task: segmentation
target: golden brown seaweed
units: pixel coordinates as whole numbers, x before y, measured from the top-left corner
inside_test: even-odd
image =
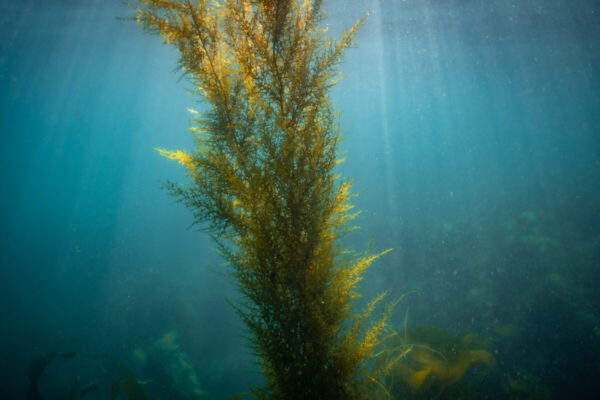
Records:
[[[473,334],[460,337],[442,329],[430,326],[407,327],[403,333],[395,334],[384,351],[383,358],[387,367],[386,378],[387,389],[389,393],[393,393],[406,390],[406,386],[414,393],[441,393],[446,386],[455,384],[461,381],[469,368],[479,364],[483,364],[490,368],[496,365],[495,359],[484,347],[486,342]]]
[[[374,378],[364,368],[380,340],[389,312],[385,312],[372,324],[365,323],[382,300],[383,294],[368,304],[361,314],[353,314],[358,285],[365,271],[381,254],[351,254],[337,241],[357,214],[352,210],[350,184],[334,172],[340,138],[337,117],[327,93],[338,79],[336,68],[363,23],[364,17],[337,40],[327,40],[320,24],[323,14],[318,0],[230,0],[208,1],[140,0],[136,20],[180,51],[180,65],[208,106],[203,114],[192,109],[196,147],[192,152],[159,150],[161,154],[182,164],[193,181],[192,186],[167,185],[193,211],[196,222],[205,224],[220,247],[220,252],[232,267],[237,284],[245,299],[238,310],[250,332],[253,348],[262,363],[266,386],[253,394],[259,398],[280,399],[364,399]]]

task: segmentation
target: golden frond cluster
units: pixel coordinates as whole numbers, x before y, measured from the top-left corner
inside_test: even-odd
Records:
[[[356,214],[352,209],[350,183],[334,173],[340,137],[336,114],[327,93],[338,78],[336,68],[364,21],[360,20],[337,40],[328,40],[320,26],[323,16],[320,0],[138,0],[137,21],[179,49],[181,66],[209,107],[203,114],[193,111],[194,133],[197,146],[192,152],[158,150],[161,154],[182,164],[193,181],[191,186],[169,185],[171,191],[192,209],[197,222],[207,224],[209,231],[219,244],[221,253],[232,267],[234,276],[245,301],[238,309],[250,332],[253,347],[262,364],[267,385],[254,393],[258,398],[281,399],[364,399],[371,378],[366,371],[366,362],[380,342],[387,313],[373,324],[365,323],[383,296],[372,301],[360,315],[353,314],[358,285],[364,272],[381,254],[356,255],[345,250],[337,241]]]

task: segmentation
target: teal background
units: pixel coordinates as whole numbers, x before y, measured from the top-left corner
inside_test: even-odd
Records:
[[[555,398],[588,398],[598,391],[600,344],[600,81],[600,9],[595,1],[423,0],[327,1],[329,34],[336,35],[369,10],[372,14],[340,68],[346,78],[331,93],[341,117],[342,151],[348,158],[339,171],[354,181],[360,229],[343,240],[360,251],[373,239],[374,249],[395,249],[370,269],[363,286],[367,298],[389,288],[394,298],[410,292],[394,314],[398,330],[408,311],[409,323],[435,325],[459,334],[474,332],[495,338],[494,352],[506,374],[527,371]],[[0,219],[0,399],[26,398],[28,361],[53,350],[114,354],[138,372],[135,349],[147,349],[169,330],[178,332],[179,350],[196,373],[199,386],[219,399],[261,382],[241,334],[242,325],[227,301],[237,295],[207,235],[190,226],[191,214],[159,188],[164,180],[185,181],[181,167],[159,156],[152,148],[192,148],[187,108],[201,108],[191,86],[176,69],[177,53],[127,19],[133,12],[117,0],[0,0]],[[48,398],[59,398],[62,379],[44,383]],[[65,380],[68,373],[58,365],[48,373]],[[509,324],[516,334],[500,338],[497,332]]]

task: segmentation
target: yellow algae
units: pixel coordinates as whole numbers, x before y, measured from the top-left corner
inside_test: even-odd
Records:
[[[409,392],[425,394],[430,393],[435,393],[439,395],[446,386],[458,384],[470,368],[479,364],[484,364],[491,369],[496,366],[496,360],[486,349],[479,346],[483,341],[472,334],[462,337],[458,337],[440,328],[425,326],[405,327],[405,332],[393,335],[380,358],[384,365],[385,385],[389,393],[406,392],[402,387],[408,388]]]
[[[192,156],[187,153],[180,150],[171,151],[157,148],[155,148],[159,153],[162,156],[170,159],[175,160],[185,167],[190,170],[194,168],[193,163]]]
[[[193,210],[196,223],[205,224],[220,246],[220,253],[231,266],[244,300],[238,305],[266,381],[265,386],[252,392],[256,398],[352,400],[370,397],[379,380],[368,362],[382,343],[392,306],[386,307],[379,316],[373,316],[375,308],[383,302],[384,294],[371,301],[361,313],[354,313],[359,284],[370,265],[388,251],[362,254],[349,251],[339,241],[340,236],[353,228],[346,225],[359,214],[353,210],[350,182],[339,177],[333,169],[343,160],[338,159],[339,130],[338,117],[330,101],[328,91],[338,80],[337,66],[367,17],[358,21],[337,40],[327,38],[319,27],[324,17],[320,0],[138,0],[137,21],[177,48],[180,54],[180,65],[208,106],[204,113],[190,109],[197,148],[191,153],[157,149],[161,155],[178,162],[191,172],[192,183],[187,187],[170,183],[167,188]]]
[[[427,368],[413,373],[409,380],[409,384],[412,388],[417,389],[421,388],[426,379],[432,371],[432,366]]]

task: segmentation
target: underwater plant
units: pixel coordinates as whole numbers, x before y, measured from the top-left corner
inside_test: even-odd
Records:
[[[474,334],[459,337],[443,329],[430,326],[405,327],[404,332],[394,334],[385,349],[380,353],[381,360],[386,367],[386,388],[390,398],[416,399],[427,398],[482,398],[481,394],[474,393],[467,383],[462,379],[470,368],[479,364],[484,364],[489,368],[496,367],[496,361],[486,348],[490,343]]]
[[[136,348],[133,353],[134,358],[141,367],[145,378],[148,382],[146,392],[153,393],[156,398],[165,398],[181,400],[205,400],[211,398],[208,393],[201,388],[198,377],[186,353],[182,348],[179,341],[179,336],[176,331],[172,330],[165,333],[147,349]]]
[[[115,357],[107,354],[97,355],[85,353],[69,352],[63,353],[51,352],[45,355],[37,357],[31,360],[27,369],[27,375],[29,382],[26,398],[28,400],[43,400],[44,398],[40,391],[39,382],[44,372],[51,363],[55,360],[61,360],[69,361],[76,358],[101,361],[115,370],[118,374],[117,380],[111,383],[110,388],[105,388],[95,382],[91,382],[81,387],[79,376],[74,376],[71,382],[67,397],[66,398],[70,400],[77,400],[87,398],[90,394],[109,391],[111,400],[117,399],[121,391],[124,392],[129,400],[146,400],[146,396],[139,383],[135,378],[133,374],[125,365],[122,361]]]
[[[336,68],[367,16],[358,21],[337,40],[328,39],[320,25],[324,17],[321,0],[137,0],[136,21],[179,50],[181,67],[207,105],[207,111],[200,113],[192,109],[196,147],[192,152],[159,150],[160,154],[183,165],[192,181],[188,187],[168,182],[168,189],[193,211],[195,222],[205,224],[223,257],[232,266],[232,274],[243,297],[242,303],[236,306],[248,329],[252,347],[258,357],[266,382],[265,387],[253,390],[254,397],[273,399],[359,399],[369,397],[377,373],[366,366],[381,341],[391,305],[372,321],[371,316],[385,293],[372,300],[360,314],[355,313],[358,285],[366,269],[387,250],[378,254],[351,252],[338,241],[350,228],[346,225],[357,215],[351,204],[350,182],[337,175],[339,132],[337,115],[327,94],[338,78]]]

